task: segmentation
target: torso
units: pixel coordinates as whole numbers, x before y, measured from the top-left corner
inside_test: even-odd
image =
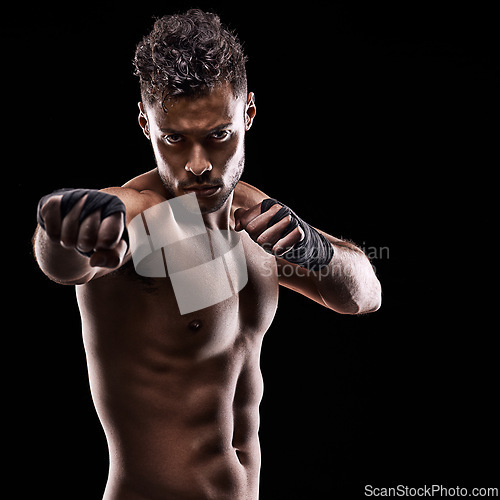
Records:
[[[170,278],[143,278],[137,275],[131,261],[112,273],[77,287],[77,296],[82,318],[84,343],[87,357],[92,395],[107,437],[110,454],[110,473],[105,495],[105,500],[202,499],[257,500],[260,463],[258,435],[259,418],[258,409],[263,389],[259,361],[262,339],[274,316],[277,304],[278,288],[275,259],[264,252],[245,234],[241,234],[248,272],[248,283],[240,292],[217,304],[188,314],[179,314]]]

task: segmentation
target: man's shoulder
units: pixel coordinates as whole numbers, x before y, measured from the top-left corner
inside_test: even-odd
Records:
[[[140,175],[132,179],[120,187],[110,187],[102,190],[108,193],[118,196],[125,205],[127,210],[127,216],[128,222],[137,215],[147,209],[166,200],[165,196],[163,186],[159,177],[155,169]]]
[[[248,209],[262,202],[265,199],[270,197],[254,186],[242,181],[239,181],[234,191],[233,204],[233,209],[243,208]]]
[[[149,208],[166,200],[164,188],[161,180],[155,169],[138,176],[127,182],[120,187],[110,187],[102,190],[121,198],[127,209],[127,217],[128,221]],[[248,209],[258,204],[269,196],[254,186],[243,181],[239,181],[234,190],[234,194],[232,204],[233,211],[239,208],[243,208]]]
[[[133,178],[121,186],[124,188],[133,189],[139,192],[146,191],[151,191],[156,192],[159,194],[164,194],[164,189],[163,184],[156,168],[141,174]]]

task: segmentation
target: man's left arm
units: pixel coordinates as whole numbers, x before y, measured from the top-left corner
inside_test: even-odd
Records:
[[[343,314],[362,314],[377,311],[381,304],[381,286],[367,257],[359,248],[352,244],[336,238],[321,231],[317,231],[331,243],[335,251],[329,263],[317,271],[309,270],[278,257],[278,271],[280,284],[304,295],[324,306]]]
[[[269,252],[277,256],[278,269],[280,284],[304,295],[324,306],[343,314],[360,314],[376,311],[381,305],[381,286],[368,259],[362,251],[354,245],[331,236],[310,226],[285,205],[273,199],[267,199],[247,210],[239,209],[235,215],[237,230],[246,230],[252,239]]]

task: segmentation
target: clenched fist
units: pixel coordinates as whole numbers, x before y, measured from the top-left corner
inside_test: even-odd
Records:
[[[104,267],[113,268],[119,266],[128,250],[128,235],[125,224],[125,207],[121,200],[116,196],[96,190],[84,189],[62,189],[54,192],[42,198],[39,203],[37,217],[40,227],[45,230],[49,239],[67,249],[73,249],[82,255],[90,258],[89,264],[94,267]]]
[[[246,230],[252,239],[268,252],[274,255],[279,256],[283,255],[304,238],[304,233],[289,209],[273,199],[267,199],[247,210],[241,208],[235,211],[235,227],[236,231]]]
[[[321,234],[295,214],[290,208],[274,199],[268,198],[247,210],[241,208],[235,211],[235,231],[246,230],[252,239],[268,252],[307,269],[315,271],[320,270],[331,262],[334,252],[332,245],[325,236]]]

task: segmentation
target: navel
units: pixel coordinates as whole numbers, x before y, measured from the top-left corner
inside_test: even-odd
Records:
[[[202,326],[202,321],[198,319],[194,319],[196,320],[192,320],[188,325],[188,329],[194,332],[198,331]]]

